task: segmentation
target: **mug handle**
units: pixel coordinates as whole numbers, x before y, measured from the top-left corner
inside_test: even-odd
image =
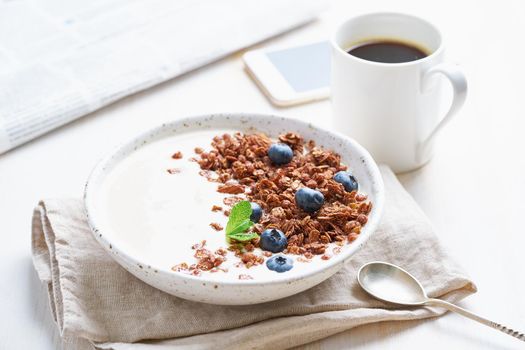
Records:
[[[467,93],[467,81],[465,76],[461,70],[455,65],[448,63],[441,63],[431,68],[423,74],[421,90],[424,92],[427,86],[427,83],[431,77],[438,73],[443,74],[451,83],[453,90],[453,97],[451,105],[444,117],[425,140],[419,144],[416,157],[418,161],[422,160],[429,150],[430,145],[437,135],[459,110],[463,105],[465,101]]]

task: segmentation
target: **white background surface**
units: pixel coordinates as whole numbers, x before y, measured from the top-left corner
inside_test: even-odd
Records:
[[[407,12],[428,18],[441,28],[447,44],[449,60],[460,63],[468,77],[470,90],[465,107],[440,137],[436,155],[425,168],[399,177],[435,225],[443,242],[469,273],[478,286],[479,292],[465,300],[461,305],[506,325],[525,331],[525,232],[523,223],[525,215],[525,160],[524,93],[525,63],[524,59],[525,3],[518,1],[437,1],[429,2],[404,0],[395,2],[383,1],[334,1],[330,10],[322,15],[318,22],[262,44],[258,47],[308,42],[326,38],[345,17],[369,11],[390,10]],[[222,111],[245,111],[272,112],[303,119],[322,126],[332,127],[329,101],[285,109],[273,108],[244,72],[238,53],[229,58],[117,103],[0,157],[0,276],[0,349],[58,349],[61,343],[50,313],[45,288],[39,283],[30,259],[30,221],[32,209],[40,198],[57,197],[80,197],[85,178],[96,161],[112,147],[140,132],[164,121],[191,114]],[[523,343],[454,314],[448,314],[441,318],[420,322],[391,322],[360,327],[307,346],[311,349],[355,348],[360,349],[442,348],[459,349],[523,349]]]

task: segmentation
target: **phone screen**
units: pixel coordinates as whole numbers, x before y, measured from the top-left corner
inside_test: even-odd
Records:
[[[266,53],[269,59],[293,89],[297,92],[303,92],[328,87],[330,82],[330,46],[329,42],[320,42],[313,44],[276,51]]]

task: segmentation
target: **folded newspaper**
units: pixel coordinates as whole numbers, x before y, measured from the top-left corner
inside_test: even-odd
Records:
[[[49,131],[126,96],[145,89],[215,60],[237,50],[314,19],[326,5],[326,0],[69,0],[31,1],[27,0],[0,0],[0,154]]]

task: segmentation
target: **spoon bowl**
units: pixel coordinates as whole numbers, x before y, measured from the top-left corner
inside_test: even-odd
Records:
[[[403,305],[409,305],[420,306],[424,304],[428,298],[423,288],[416,278],[403,269],[391,264],[383,262],[370,262],[361,267],[358,273],[358,282],[365,291],[376,298],[388,302]]]

